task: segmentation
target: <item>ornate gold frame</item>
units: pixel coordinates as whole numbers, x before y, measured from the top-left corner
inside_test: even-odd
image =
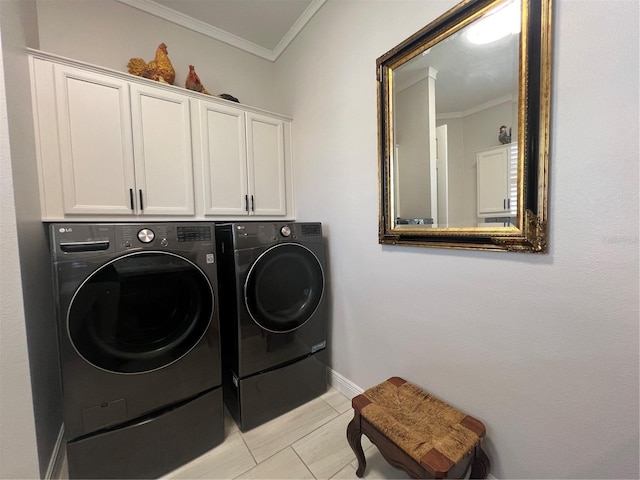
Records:
[[[522,0],[519,80],[518,151],[518,212],[515,227],[483,228],[426,228],[421,225],[397,227],[393,221],[391,177],[392,160],[393,116],[393,69],[431,47],[480,16],[502,0],[465,0],[377,59],[378,103],[379,197],[379,244],[395,245],[542,253],[547,251],[547,226],[549,162],[551,62],[552,0]]]

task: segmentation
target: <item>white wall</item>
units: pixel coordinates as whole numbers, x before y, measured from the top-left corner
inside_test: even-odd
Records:
[[[398,187],[395,191],[395,216],[407,218],[432,218],[431,208],[430,179],[430,138],[428,110],[430,93],[429,88],[429,79],[424,79],[396,93],[394,118],[396,118],[393,143],[396,150],[394,157],[396,164],[394,178],[397,178]]]
[[[176,72],[175,85],[184,87],[189,65],[193,64],[204,86],[211,94],[230,93],[245,104],[282,113],[272,80],[274,67],[273,63],[225,44],[171,23],[114,0],[38,0],[38,24],[41,50],[119,71],[126,72],[129,59],[133,57],[141,57],[147,62],[153,59],[158,45],[163,42],[167,45],[169,57]]]
[[[27,347],[23,294],[18,246],[18,238],[12,170],[9,131],[9,118],[5,88],[6,69],[14,67],[15,62],[5,60],[2,37],[6,38],[3,31],[0,37],[0,273],[0,456],[0,478],[36,478],[40,476],[36,438],[35,424]],[[3,4],[0,8],[3,17],[8,14],[8,4]],[[0,22],[0,31],[5,29],[5,22]]]
[[[329,0],[278,61],[278,76],[295,122],[295,171],[298,219],[323,221],[328,238],[332,298],[331,367],[364,389],[392,375],[402,375],[482,419],[488,428],[487,447],[493,462],[492,474],[499,478],[638,478],[638,349],[638,56],[638,2],[559,0],[555,6],[549,254],[534,255],[380,246],[377,242],[378,188],[376,134],[375,59],[453,5],[454,1]]]

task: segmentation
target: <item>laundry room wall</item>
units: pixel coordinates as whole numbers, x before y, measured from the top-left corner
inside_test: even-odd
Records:
[[[638,248],[638,164],[639,6],[638,2],[555,0],[550,172],[549,253],[541,255],[381,246],[377,241],[378,196],[375,59],[454,5],[456,1],[328,1],[278,60],[279,83],[297,127],[294,139],[297,219],[322,221],[327,235],[330,270],[332,317],[329,344],[332,370],[363,389],[394,375],[403,376],[482,419],[488,428],[487,448],[493,462],[492,475],[499,478],[638,478]]]
[[[1,142],[1,205],[2,209],[0,235],[1,314],[0,327],[0,478],[41,478],[47,475],[52,465],[50,461],[60,434],[62,422],[62,407],[57,356],[57,341],[50,262],[44,228],[41,222],[31,108],[28,64],[24,46],[36,47],[38,38],[35,2],[30,0],[0,0],[0,33],[2,39],[0,93],[4,100],[0,108]]]
[[[278,113],[283,113],[273,81],[275,65],[271,62],[114,0],[87,1],[83,0],[38,0],[38,22],[41,50],[118,71],[127,72],[127,64],[130,58],[139,57],[147,61],[153,60],[157,46],[163,42],[167,45],[169,58],[176,72],[175,85],[183,87],[189,70],[188,66],[192,63],[206,89],[213,94],[228,93],[234,95],[242,103]]]

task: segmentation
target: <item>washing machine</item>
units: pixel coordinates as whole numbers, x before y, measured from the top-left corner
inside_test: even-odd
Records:
[[[214,224],[197,223],[93,224],[68,223],[49,225],[57,313],[67,458],[70,478],[151,478],[163,475],[221,443],[224,437],[221,367]]]
[[[325,254],[321,223],[246,222],[216,225],[223,368],[224,401],[241,430],[246,431],[282,414],[324,393],[327,388],[326,353],[327,309]]]

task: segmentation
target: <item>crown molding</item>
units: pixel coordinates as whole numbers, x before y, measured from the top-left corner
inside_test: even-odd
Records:
[[[272,52],[273,56],[272,61],[275,61],[302,30],[315,14],[324,4],[327,0],[313,0],[307,8],[291,27],[291,28],[275,48]]]
[[[475,106],[463,111],[442,113],[437,115],[437,120],[443,120],[448,119],[461,118],[487,109],[507,102],[512,102],[517,101],[517,95],[508,94],[497,98],[490,100],[479,105]]]
[[[313,0],[307,8],[275,48],[271,50],[244,39],[240,37],[160,4],[152,0],[116,0],[122,3],[209,37],[270,61],[275,62],[282,53],[326,1],[327,0]]]

